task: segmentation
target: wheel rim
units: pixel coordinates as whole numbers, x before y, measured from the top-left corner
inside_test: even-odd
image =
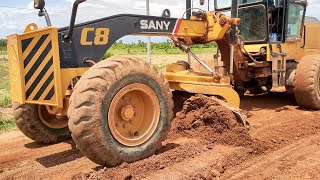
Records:
[[[160,113],[160,108],[159,101],[154,91],[149,87],[143,84],[136,83],[128,85],[123,88],[116,94],[111,103],[109,108],[108,115],[108,122],[109,128],[114,138],[120,143],[126,146],[137,146],[142,144],[148,140],[152,136],[156,129],[159,121]]]
[[[55,129],[59,129],[66,128],[68,125],[68,118],[64,116],[60,117],[49,113],[46,106],[42,105],[39,105],[38,108],[38,114],[40,119],[43,124],[50,128]]]

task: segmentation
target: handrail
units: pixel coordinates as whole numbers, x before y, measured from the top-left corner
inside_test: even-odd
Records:
[[[87,0],[76,0],[73,5],[73,7],[70,23],[68,34],[64,36],[64,40],[68,41],[72,38],[74,26],[75,26],[75,22],[78,8],[78,5],[86,1]]]

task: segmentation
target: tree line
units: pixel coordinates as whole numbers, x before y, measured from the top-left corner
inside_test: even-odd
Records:
[[[141,41],[136,42],[138,43],[125,43],[121,40],[119,41],[114,43],[112,47],[112,48],[116,49],[120,48],[118,49],[138,48],[146,48],[147,44],[148,43]],[[174,46],[173,48],[172,42],[169,40],[165,41],[167,42],[151,42],[152,48],[153,49],[163,49],[163,50],[175,48]],[[204,44],[200,44],[194,45],[191,47],[196,48],[210,48],[217,47],[217,44],[214,42],[210,42],[212,43]]]
[[[125,43],[121,40],[119,41],[114,43],[112,47],[112,48],[117,49],[127,49],[142,48],[142,49],[146,48],[147,44],[148,43],[141,41],[136,42],[138,43]],[[152,49],[156,49],[167,50],[174,48],[171,41],[169,40],[165,41],[167,42],[153,42],[151,43],[152,47]],[[217,44],[215,42],[211,42],[213,43],[203,44],[194,45],[191,47],[196,48],[212,48],[217,47]],[[5,39],[0,39],[0,51],[5,51],[7,46],[7,43]]]

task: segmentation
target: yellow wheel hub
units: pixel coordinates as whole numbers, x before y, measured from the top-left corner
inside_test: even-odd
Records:
[[[135,113],[134,108],[130,105],[126,105],[128,106],[123,107],[121,111],[121,116],[123,120],[128,121],[132,120],[133,116],[134,118]]]
[[[146,85],[137,83],[128,85],[123,88],[116,94],[111,103],[109,108],[108,115],[108,123],[111,133],[116,140],[120,143],[127,146],[136,146],[142,144],[148,140],[152,136],[156,129],[159,122],[160,114],[160,106],[159,101],[154,91]]]

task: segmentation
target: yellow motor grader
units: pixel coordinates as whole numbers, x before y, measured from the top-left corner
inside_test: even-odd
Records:
[[[48,143],[56,143],[72,137],[80,151],[94,162],[103,165],[114,166],[123,162],[131,162],[151,156],[161,145],[168,133],[173,115],[172,91],[181,91],[218,96],[235,109],[240,105],[239,94],[248,90],[255,93],[265,92],[276,86],[286,86],[289,91],[293,91],[300,106],[308,108],[320,109],[320,93],[319,78],[320,63],[319,46],[319,24],[304,24],[307,1],[295,0],[215,0],[215,11],[195,10],[191,5],[191,0],[186,0],[186,18],[171,18],[169,9],[164,10],[162,16],[152,16],[121,14],[75,25],[78,6],[87,0],[75,0],[69,27],[59,28],[52,26],[43,0],[34,0],[34,7],[40,10],[39,15],[45,17],[48,27],[40,28],[34,23],[28,24],[23,33],[7,36],[11,92],[14,111],[14,117],[19,128],[25,135],[37,142]],[[160,73],[152,64],[135,58],[115,57],[105,60],[101,60],[106,51],[120,38],[127,35],[164,36],[171,38],[175,46],[188,54],[206,68],[207,72],[195,72],[187,60],[168,65],[166,73]],[[192,44],[203,44],[216,41],[219,49],[212,60],[223,65],[211,68],[191,51]]]

